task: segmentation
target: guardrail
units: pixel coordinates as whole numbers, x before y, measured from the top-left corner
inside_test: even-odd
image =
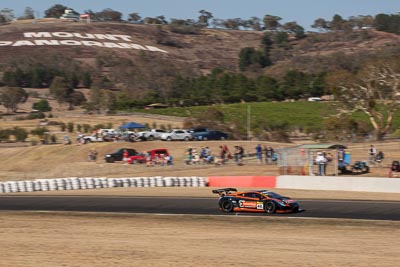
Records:
[[[31,181],[12,181],[0,182],[0,193],[9,193],[28,192],[45,191],[68,190],[95,189],[103,188],[126,187],[206,187],[206,180],[202,177],[165,177],[157,176],[155,177],[137,177],[115,178],[99,178],[87,177],[81,178],[77,177],[46,179],[38,179]]]

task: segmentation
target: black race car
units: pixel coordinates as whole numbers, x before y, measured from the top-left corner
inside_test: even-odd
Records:
[[[239,192],[234,188],[224,188],[222,189],[211,190],[214,194],[219,194],[220,198],[218,203],[221,211],[226,212],[239,212],[243,211],[250,212],[264,212],[268,214],[279,213],[299,212],[300,210],[299,203],[291,198],[282,196],[278,194],[271,191],[265,190],[247,191]]]

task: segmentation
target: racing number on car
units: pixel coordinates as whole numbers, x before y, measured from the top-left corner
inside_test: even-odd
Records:
[[[240,200],[239,203],[239,207],[242,207],[240,208],[244,207],[244,203],[245,201],[244,200]]]
[[[263,210],[264,208],[263,202],[257,202],[257,204],[256,208],[260,210]]]

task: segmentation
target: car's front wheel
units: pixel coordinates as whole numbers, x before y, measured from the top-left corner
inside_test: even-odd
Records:
[[[221,203],[221,207],[223,212],[232,212],[233,210],[233,204],[230,200],[226,200]]]
[[[115,161],[116,160],[112,157],[110,157],[106,159],[106,162],[110,163],[114,163]]]
[[[184,140],[185,141],[189,141],[190,138],[189,137],[185,137]]]
[[[171,137],[167,137],[166,140],[168,141],[172,141],[172,138]]]
[[[270,201],[269,201],[265,203],[264,209],[267,214],[272,214],[276,212],[276,206],[274,202]]]

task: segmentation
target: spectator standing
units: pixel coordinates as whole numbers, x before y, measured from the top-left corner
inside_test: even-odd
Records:
[[[374,164],[375,158],[377,152],[375,147],[373,146],[375,145],[370,145],[369,152],[369,162],[370,164]]]
[[[233,158],[230,152],[228,147],[226,146],[228,145],[224,145],[223,148],[226,153],[227,157],[227,159],[232,159]]]
[[[267,164],[272,164],[273,157],[274,151],[274,150],[271,146],[267,146],[269,147],[266,147],[265,152],[265,159]]]
[[[97,159],[98,152],[97,154],[97,152],[94,148],[90,150],[88,154],[88,160],[91,161],[96,161]]]
[[[262,146],[259,144],[255,147],[257,160],[258,160],[261,165],[262,161]]]
[[[243,153],[244,153],[243,147],[239,146],[235,146],[235,151],[234,153],[236,164],[240,166],[243,165],[242,162]]]
[[[327,160],[322,152],[318,152],[315,161],[317,163],[318,167],[318,175],[323,176],[325,176],[325,168]]]
[[[219,156],[221,164],[224,164],[226,160],[227,154],[226,156],[227,152],[224,148],[223,146],[219,146]]]
[[[123,161],[126,165],[127,164],[129,156],[129,154],[127,150],[125,149],[123,152]]]

